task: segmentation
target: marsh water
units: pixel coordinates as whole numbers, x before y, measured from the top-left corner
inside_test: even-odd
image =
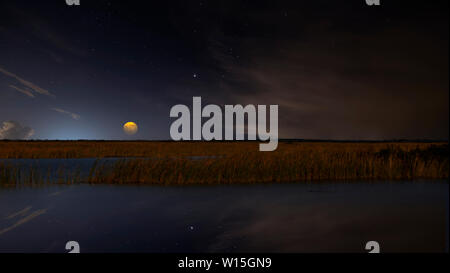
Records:
[[[77,177],[78,180],[82,181],[86,181],[90,174],[92,167],[98,166],[109,167],[113,167],[115,163],[132,159],[138,159],[131,157],[108,157],[104,158],[66,158],[68,159],[52,158],[26,159],[0,159],[0,164],[16,167],[20,172],[22,178],[27,177],[30,173],[31,169],[35,173],[42,177],[44,183],[57,183],[61,178],[64,182],[66,177]],[[190,160],[201,160],[211,158],[216,158],[219,156],[187,156],[186,158]],[[154,160],[159,160],[156,158],[141,158],[139,159]],[[24,181],[18,181],[17,184],[20,184]]]
[[[365,252],[365,242],[376,241],[380,244],[381,252],[448,252],[448,205],[449,187],[446,181],[424,180],[411,182],[391,181],[307,184],[303,183],[291,184],[170,187],[166,186],[131,186],[109,185],[57,185],[41,187],[7,188],[0,189],[0,252],[67,252],[64,245],[69,241],[78,241],[81,252]]]

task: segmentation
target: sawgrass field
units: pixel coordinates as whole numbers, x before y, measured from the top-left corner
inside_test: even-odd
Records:
[[[124,141],[0,141],[0,185],[11,185],[19,183],[38,185],[49,183],[60,183],[64,184],[77,183],[138,184],[177,185],[210,184],[259,183],[309,182],[322,181],[395,180],[432,179],[445,179],[449,177],[448,143],[442,142],[427,143],[421,142],[326,142],[282,141],[275,152],[260,152],[258,148],[259,142],[208,142]],[[82,170],[71,171],[64,165],[58,166],[57,179],[50,179],[51,173],[31,166],[26,167],[11,163],[11,159],[36,159],[45,159],[91,158],[114,158],[114,164],[105,164],[99,159],[91,166],[87,176],[81,176]]]

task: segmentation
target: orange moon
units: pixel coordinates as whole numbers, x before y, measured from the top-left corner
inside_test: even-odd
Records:
[[[134,122],[128,122],[124,124],[123,127],[124,132],[129,135],[133,135],[137,133],[138,129],[138,127],[136,123]]]

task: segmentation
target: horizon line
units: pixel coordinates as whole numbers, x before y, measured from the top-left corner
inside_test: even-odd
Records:
[[[30,139],[26,140],[20,139],[0,139],[0,142],[78,142],[76,141],[83,142],[256,142],[260,143],[265,141],[255,140],[209,140],[211,141],[203,140],[181,140],[177,141],[169,139],[152,140],[144,139],[123,140],[111,139]],[[448,142],[448,139],[405,139],[401,138],[383,139],[365,139],[361,140],[355,139],[313,139],[291,138],[280,138],[277,142]]]

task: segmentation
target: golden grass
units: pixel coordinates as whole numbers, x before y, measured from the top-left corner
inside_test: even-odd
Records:
[[[210,155],[217,155],[234,153],[244,151],[258,151],[258,144],[255,142],[158,142],[116,141],[28,141],[0,141],[0,158],[95,158],[118,157],[154,157],[177,156]]]
[[[319,153],[324,152],[328,153],[333,152],[341,153],[364,152],[376,152],[385,149],[396,148],[406,151],[418,149],[426,149],[432,145],[446,145],[446,143],[420,143],[376,142],[372,143],[364,142],[280,142],[276,151],[267,153],[259,153],[259,142],[187,142],[115,141],[0,141],[0,158],[96,158],[119,157],[145,157],[196,156],[213,156],[252,153],[263,156],[269,155],[281,155],[287,153],[300,153],[302,154],[314,152]]]
[[[448,144],[444,143],[346,143],[324,142],[281,142],[275,152],[259,152],[257,142],[84,142],[0,142],[0,158],[41,158],[128,157],[145,157],[120,160],[111,166],[98,163],[92,166],[89,177],[81,178],[78,174],[61,169],[57,183],[75,183],[79,182],[125,184],[152,184],[175,185],[288,182],[352,180],[388,180],[425,178],[434,179],[447,179],[449,174]],[[0,184],[9,184],[19,181],[41,184],[49,182],[48,175],[39,173],[32,168],[24,175],[19,172],[17,167],[0,164]],[[192,159],[186,156],[216,156],[202,159]]]

